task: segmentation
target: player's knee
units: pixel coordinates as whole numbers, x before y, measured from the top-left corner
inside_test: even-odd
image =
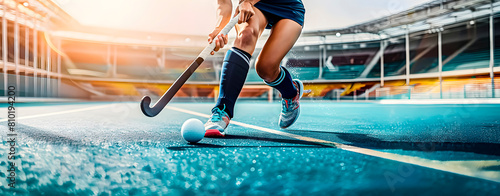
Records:
[[[276,70],[276,66],[271,65],[266,63],[257,63],[256,66],[256,71],[260,78],[261,77],[264,81],[269,82],[271,82],[275,80],[279,74],[280,70],[278,67]]]
[[[258,36],[258,32],[257,30],[253,28],[248,27],[239,32],[238,37],[236,41],[240,46],[250,46],[254,45],[257,40]]]

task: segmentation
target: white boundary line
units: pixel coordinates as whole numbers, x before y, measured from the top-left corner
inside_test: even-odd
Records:
[[[353,146],[329,141],[308,137],[298,135],[272,129],[257,126],[235,121],[231,121],[232,124],[269,133],[293,138],[299,140],[316,143],[341,149],[366,155],[415,165],[443,171],[491,181],[500,183],[500,172],[490,171],[480,171],[480,165],[475,164],[474,167],[467,161],[460,162],[455,161],[448,163],[448,161],[441,161],[422,158],[379,151]],[[173,110],[206,118],[210,118],[210,115],[205,114],[179,108],[170,106],[166,106],[166,108]]]
[[[413,99],[409,100],[399,99],[387,99],[378,101],[379,104],[414,104],[418,105],[425,104],[474,104],[500,104],[500,99],[498,98],[486,98],[482,99]]]
[[[59,103],[63,102],[67,103],[68,102],[81,102],[86,100],[75,99],[65,98],[47,98],[29,97],[16,97],[15,103],[35,103],[54,102]],[[0,96],[0,103],[9,103],[8,97],[4,96]]]
[[[72,113],[84,111],[95,110],[104,108],[109,107],[114,105],[116,104],[109,104],[105,105],[102,105],[90,107],[83,108],[70,110],[57,112],[48,113],[35,115],[20,117],[16,118],[16,120],[29,119],[41,117],[52,116],[56,115]],[[0,119],[0,122],[4,122],[8,121],[8,119]]]

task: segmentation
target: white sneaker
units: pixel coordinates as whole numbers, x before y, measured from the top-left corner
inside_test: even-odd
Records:
[[[303,84],[300,80],[296,79],[293,80],[295,86],[297,89],[297,94],[294,98],[290,99],[282,99],[282,110],[280,114],[279,121],[279,126],[282,128],[286,128],[290,126],[297,120],[300,113],[300,107],[299,100],[301,99],[303,92]]]
[[[205,137],[224,137],[225,133],[224,131],[227,127],[230,121],[230,117],[228,115],[225,111],[221,110],[217,107],[212,108],[212,114],[208,121],[205,124],[205,131],[206,129]]]

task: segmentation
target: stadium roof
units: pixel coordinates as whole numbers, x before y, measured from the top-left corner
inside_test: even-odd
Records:
[[[380,34],[389,29],[406,25],[411,25],[419,22],[423,24],[427,24],[427,28],[438,27],[446,24],[440,24],[433,19],[438,17],[447,18],[454,18],[454,22],[456,22],[457,17],[472,15],[472,18],[477,17],[482,14],[489,14],[490,4],[498,5],[498,0],[435,0],[399,13],[377,19],[367,22],[351,26],[344,28],[325,30],[312,31],[304,32],[303,35],[308,36],[317,36],[334,35],[338,33],[343,34],[369,33]],[[404,30],[399,33],[403,33],[406,31]]]
[[[366,22],[354,25],[344,28],[340,28],[325,30],[304,31],[302,36],[299,40],[296,45],[303,45],[329,43],[351,42],[377,40],[402,35],[406,33],[408,27],[410,32],[426,31],[462,21],[466,21],[471,20],[491,14],[491,3],[494,7],[494,12],[500,11],[500,4],[499,0],[435,0],[416,7],[390,15]],[[201,47],[205,45],[206,35],[169,34],[148,32],[140,28],[124,31],[121,35],[115,28],[114,33],[112,28],[105,31],[93,31],[97,28],[91,28],[81,27],[66,29],[66,32],[55,32],[54,35],[61,37],[82,39],[84,40],[105,41],[110,43],[137,44],[141,43],[147,45],[154,43],[154,45],[172,46],[172,41],[176,41],[174,45],[178,46]],[[137,41],[125,41],[119,37],[130,37]],[[261,40],[265,40],[267,33],[265,33]],[[110,38],[108,33],[102,33],[105,32],[113,32]],[[263,42],[261,41],[257,47],[260,48]],[[71,31],[78,32],[77,34],[71,33]],[[96,34],[101,36],[92,36],[92,34]],[[84,37],[81,33],[87,33]],[[323,35],[326,39],[322,39]]]
[[[149,32],[157,32],[173,34],[194,35],[200,35],[204,36],[213,29],[216,22],[215,12],[216,8],[216,0],[185,0],[181,1],[171,0],[164,0],[160,1],[154,0],[128,1],[118,0],[52,0],[55,2],[83,25],[104,27],[127,30],[137,30]],[[306,10],[306,14],[304,31],[323,29],[341,28],[400,12],[429,1],[430,0],[379,0],[375,1],[365,0],[351,0],[347,1],[343,0],[303,0]],[[235,2],[233,6],[237,6]]]

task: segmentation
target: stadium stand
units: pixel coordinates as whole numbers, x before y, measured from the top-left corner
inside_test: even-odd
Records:
[[[303,80],[308,91],[306,98],[319,99],[433,98],[500,96],[498,78],[492,77],[500,71],[500,2],[453,0],[445,1],[436,0],[406,11],[345,28],[305,32],[282,63],[297,78]],[[51,1],[40,0],[31,7],[25,7],[15,1],[6,0],[7,11],[0,23],[8,32],[1,35],[7,42],[1,46],[0,80],[5,81],[0,93],[4,94],[7,83],[16,83],[25,96],[42,97],[59,97],[63,96],[88,98],[100,96],[123,96],[140,97],[146,94],[161,95],[191,62],[207,42],[204,36],[193,36],[186,42],[186,36],[147,32],[127,32],[103,28],[92,28],[81,25]],[[216,93],[223,52],[206,60],[188,81],[188,85],[176,96],[183,97],[202,97],[213,98]],[[259,98],[279,97],[278,93],[271,90],[265,86],[252,65],[247,77],[243,96]],[[439,69],[438,35],[442,35],[442,73]],[[494,29],[493,56],[490,50],[490,15]],[[53,18],[47,19],[38,13],[50,13]],[[20,19],[15,20],[17,10],[21,12]],[[492,56],[495,68],[489,68]],[[406,68],[407,63],[410,67],[408,76]]]

